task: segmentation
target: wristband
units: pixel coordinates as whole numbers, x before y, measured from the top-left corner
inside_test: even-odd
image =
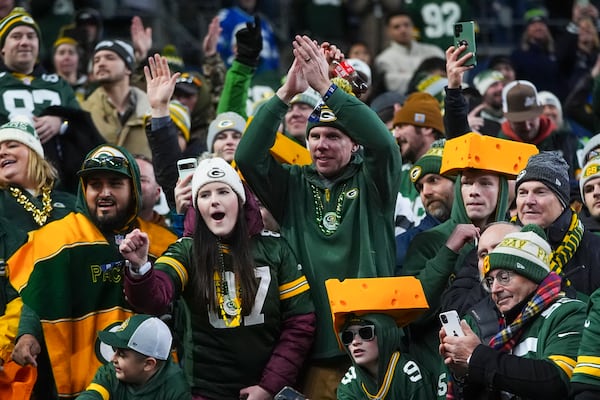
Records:
[[[326,92],[322,97],[325,102],[327,101],[338,87],[336,84],[332,83]]]
[[[136,277],[140,277],[146,274],[151,268],[151,264],[148,260],[146,263],[141,266],[137,269],[133,268],[133,267],[130,262],[127,262],[131,275]]]

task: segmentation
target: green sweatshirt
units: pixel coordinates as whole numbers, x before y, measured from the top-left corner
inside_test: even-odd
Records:
[[[326,279],[337,278],[392,276],[395,265],[395,245],[393,219],[399,184],[401,157],[393,137],[374,112],[356,98],[337,88],[326,103],[348,129],[347,135],[363,146],[363,151],[356,152],[339,177],[331,182],[319,175],[313,165],[303,166],[279,164],[269,153],[269,148],[273,145],[278,126],[289,107],[276,96],[272,98],[260,108],[241,139],[236,154],[236,163],[254,192],[270,211],[280,225],[282,234],[288,240],[304,268],[304,272],[309,282],[317,316],[317,331],[313,358],[327,358],[341,355],[333,327],[327,294],[324,283]],[[331,234],[325,233],[320,218],[331,212],[338,216],[339,227]]]

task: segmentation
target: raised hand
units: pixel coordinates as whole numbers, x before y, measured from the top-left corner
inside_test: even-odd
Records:
[[[134,49],[136,61],[141,61],[145,57],[152,46],[152,27],[144,27],[142,20],[139,16],[134,16],[131,23],[130,30],[131,39]]]
[[[473,56],[473,52],[467,52],[461,56],[459,55],[466,50],[466,46],[463,45],[458,47],[450,46],[446,51],[446,70],[448,82],[448,88],[455,89],[460,88],[463,80],[463,76],[466,71],[475,67],[471,66],[466,66],[463,64]]]
[[[254,23],[250,22],[247,22],[245,27],[241,29],[235,34],[237,50],[236,55],[236,60],[246,65],[254,67],[258,66],[260,53],[262,50],[262,37],[260,19],[257,15],[254,18]]]
[[[131,266],[134,270],[138,269],[148,261],[149,241],[148,235],[136,228],[131,233],[127,234],[119,246],[119,251],[124,258],[130,262]]]
[[[176,82],[180,75],[180,73],[171,74],[169,68],[168,63],[166,58],[157,53],[152,57],[148,57],[148,66],[144,66],[144,73],[146,81],[146,91],[148,99],[152,108],[152,117],[162,117],[170,115],[168,105],[174,91]]]
[[[205,57],[209,57],[217,53],[217,49],[218,41],[221,34],[222,30],[218,16],[214,16],[208,27],[208,31],[203,40],[203,51]]]
[[[304,77],[310,86],[322,95],[325,94],[331,83],[329,79],[329,64],[326,58],[332,56],[331,50],[325,50],[314,41],[307,36],[301,36],[297,35],[293,43],[293,53],[298,64],[302,70]]]

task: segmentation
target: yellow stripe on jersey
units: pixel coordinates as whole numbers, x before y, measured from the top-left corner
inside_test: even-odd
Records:
[[[400,353],[397,351],[392,354],[381,386],[376,394],[369,393],[363,381],[361,385],[363,390],[367,396],[370,400],[385,399],[391,387],[394,374],[397,364],[400,358]]]
[[[107,389],[100,385],[96,383],[91,383],[86,389],[86,391],[94,391],[98,393],[99,393],[103,400],[109,400],[110,398],[110,394]]]
[[[556,364],[567,374],[569,378],[572,376],[574,368],[575,368],[576,362],[575,360],[569,357],[561,355],[552,355],[548,357]]]
[[[181,286],[181,291],[183,291],[187,284],[189,279],[187,271],[183,264],[174,258],[167,256],[161,256],[156,260],[156,264],[162,263],[167,265],[171,267],[177,274],[181,282],[182,288]]]
[[[584,374],[600,378],[600,357],[596,356],[579,356],[577,360],[577,364],[573,372],[579,374]]]
[[[295,280],[284,284],[279,286],[280,300],[285,300],[300,294],[309,290],[309,286],[305,276],[301,276]]]

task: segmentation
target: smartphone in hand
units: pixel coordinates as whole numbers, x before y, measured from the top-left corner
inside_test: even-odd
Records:
[[[306,398],[303,394],[288,386],[285,386],[282,390],[275,395],[274,400],[306,400]]]
[[[472,57],[463,64],[466,66],[473,66],[477,65],[476,54],[475,27],[474,21],[469,21],[465,22],[459,22],[454,25],[454,46],[457,48],[462,45],[466,45],[467,47],[465,51],[473,53]],[[463,57],[462,53],[459,57]]]
[[[445,331],[447,336],[465,336],[460,324],[460,319],[456,310],[452,310],[450,311],[444,312],[439,315],[439,318]]]
[[[182,159],[178,160],[177,165],[178,172],[179,174],[179,178],[182,180],[189,175],[193,174],[197,166],[197,159],[195,158],[185,158],[187,159]]]

